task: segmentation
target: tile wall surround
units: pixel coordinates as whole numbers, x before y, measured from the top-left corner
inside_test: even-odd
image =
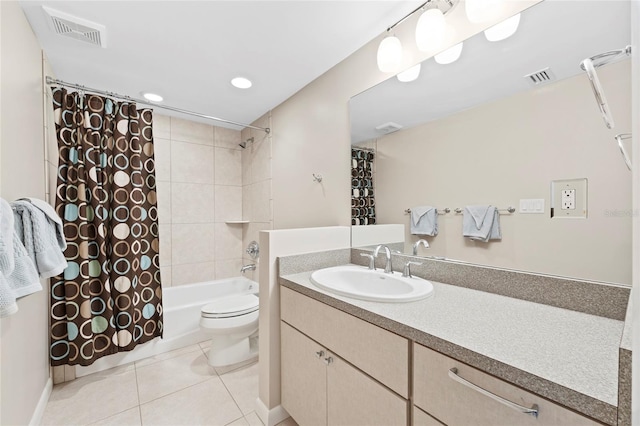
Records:
[[[154,135],[160,234],[160,253],[161,273],[163,286],[177,286],[192,283],[238,276],[242,261],[242,225],[227,225],[226,220],[239,220],[242,216],[242,154],[238,145],[240,141],[240,131],[163,115],[155,113],[154,118]]]
[[[271,133],[268,134],[260,130],[246,128],[241,131],[241,141],[253,138],[254,142],[241,150],[242,166],[242,220],[249,220],[248,224],[242,225],[243,230],[242,251],[242,265],[255,263],[259,266],[255,271],[248,271],[244,274],[248,278],[258,282],[260,259],[254,260],[247,254],[245,250],[251,241],[259,241],[259,232],[273,229],[272,169],[272,140]],[[271,128],[271,114],[267,113],[252,124],[258,127]]]

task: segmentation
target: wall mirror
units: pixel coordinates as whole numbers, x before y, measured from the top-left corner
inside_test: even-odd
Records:
[[[597,69],[617,127],[609,130],[603,122],[586,74],[580,69],[581,60],[608,51],[625,48],[630,42],[630,1],[544,1],[524,11],[516,34],[502,41],[489,42],[483,32],[465,41],[459,60],[448,64],[437,64],[433,58],[423,61],[418,79],[404,83],[394,77],[350,99],[352,148],[364,148],[373,151],[373,201],[376,224],[405,224],[405,253],[410,254],[414,242],[423,237],[431,244],[429,249],[420,248],[419,255],[517,270],[627,285],[631,283],[631,178],[614,136],[631,131],[631,62],[627,57]],[[454,210],[472,204],[487,204],[503,209],[513,206],[517,211],[499,215],[503,240],[486,243],[475,242],[462,237],[462,216]],[[551,218],[551,182],[566,179],[587,179],[587,217],[582,219]],[[408,209],[425,204],[439,209],[437,237],[411,236]],[[521,200],[543,200],[543,213],[525,213],[520,208]]]

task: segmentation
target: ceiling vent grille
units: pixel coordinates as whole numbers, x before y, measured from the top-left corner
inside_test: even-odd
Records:
[[[539,71],[529,74],[523,77],[533,86],[538,86],[552,82],[556,80],[554,73],[548,67]]]
[[[387,122],[376,127],[375,129],[379,132],[383,134],[387,134],[395,132],[400,130],[404,127],[402,125],[392,122]]]
[[[96,23],[43,6],[44,11],[48,15],[51,26],[55,33],[61,35],[105,48],[106,46],[106,27]]]

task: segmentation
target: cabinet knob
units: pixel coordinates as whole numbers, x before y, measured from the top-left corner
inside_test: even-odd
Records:
[[[323,353],[325,352],[321,350],[316,352],[315,353],[316,357],[319,359],[323,357],[325,353]]]
[[[332,363],[333,362],[333,358],[332,357],[328,357],[324,359],[325,364],[328,365]]]

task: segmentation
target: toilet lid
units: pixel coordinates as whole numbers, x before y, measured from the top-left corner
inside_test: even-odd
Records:
[[[220,298],[202,307],[201,310],[202,316],[212,318],[222,318],[242,315],[256,311],[259,307],[259,299],[253,294],[246,294],[244,295],[237,295]]]

